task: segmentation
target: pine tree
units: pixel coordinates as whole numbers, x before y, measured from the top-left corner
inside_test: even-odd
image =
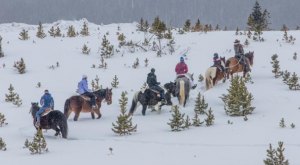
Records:
[[[17,69],[20,74],[24,74],[26,71],[26,66],[24,61],[22,57],[21,60],[14,63],[14,67]]]
[[[97,74],[96,77],[93,81],[92,79],[91,85],[92,87],[92,91],[96,91],[102,88],[101,84],[100,86],[99,84],[99,80],[100,80]]]
[[[149,24],[147,20],[146,20],[144,24],[144,30],[146,33],[149,29]]]
[[[288,85],[290,90],[300,90],[300,86],[298,82],[298,78],[299,79],[296,73],[294,71],[292,75],[287,81],[287,85]]]
[[[192,124],[190,120],[188,115],[187,114],[184,124],[184,128],[188,128],[187,129],[191,126],[192,126]]]
[[[0,113],[0,127],[1,127],[8,124],[9,123],[4,122],[6,121],[5,115],[4,117],[4,114]]]
[[[279,125],[281,128],[285,128],[286,127],[285,122],[283,117],[280,121]]]
[[[46,36],[46,34],[44,32],[43,27],[41,22],[39,22],[38,30],[36,34],[37,37],[41,39],[45,38]]]
[[[219,31],[220,29],[219,24],[217,24],[215,28],[215,31]]]
[[[84,22],[83,24],[83,28],[81,29],[80,34],[83,36],[89,36],[89,31],[87,22]]]
[[[249,15],[247,25],[248,25],[250,30],[254,31],[258,34],[258,38],[261,42],[261,35],[263,30],[267,30],[270,23],[268,21],[269,17],[270,19],[269,12],[265,9],[262,13],[262,10],[258,2],[257,0],[253,8],[253,12]]]
[[[3,57],[4,57],[4,53],[2,49],[2,37],[0,35],[0,58]]]
[[[247,38],[244,43],[244,45],[248,46],[250,44]]]
[[[29,32],[24,29],[22,29],[22,30],[19,35],[20,35],[19,39],[22,40],[28,40],[29,38],[28,33]]]
[[[272,146],[273,145],[269,144],[269,149],[267,151],[267,157],[264,161],[264,164],[267,165],[289,165],[289,164],[288,160],[285,160],[285,155],[284,157],[283,153],[285,149],[283,146],[283,142],[280,142],[279,140],[278,144],[278,148],[276,150],[272,148]]]
[[[155,16],[154,22],[152,24],[151,30],[149,30],[157,35],[161,35],[164,31],[165,32],[167,28],[166,27],[166,26],[164,22],[160,20],[161,19],[157,16],[156,18]]]
[[[293,60],[297,60],[297,53],[295,51],[293,55]],[[0,48],[0,53],[1,53],[1,48]],[[1,45],[1,43],[0,44]],[[1,47],[1,46],[0,47]]]
[[[148,67],[149,63],[149,60],[147,58],[143,61],[145,62],[145,67]]]
[[[0,137],[0,150],[5,151],[6,151],[7,147],[6,149],[6,145],[3,139]]]
[[[289,73],[286,69],[282,74],[282,79],[283,77],[282,81],[286,84],[287,84],[289,79],[290,79],[290,71]]]
[[[133,132],[136,132],[137,128],[137,125],[133,126],[132,121],[132,117],[129,116],[131,115],[126,114],[126,107],[128,100],[128,99],[125,92],[122,92],[121,97],[121,99],[119,99],[119,102],[121,113],[118,117],[118,118],[115,125],[115,123],[112,123],[113,129],[112,127],[112,131],[116,133],[116,134],[123,135],[129,135]]]
[[[59,27],[57,27],[55,31],[55,37],[61,37],[62,36],[61,31]]]
[[[141,18],[139,23],[137,25],[137,31],[144,31],[144,22],[143,18]]]
[[[22,105],[22,100],[20,99],[18,94],[16,94],[16,96],[13,102],[14,105],[18,105],[16,106],[19,107]]]
[[[164,38],[170,40],[175,40],[173,38],[173,34],[171,30],[171,28],[168,28],[167,32],[164,34]]]
[[[139,65],[139,59],[137,57],[133,65],[131,66],[136,69]]]
[[[252,33],[250,30],[248,30],[247,35],[248,38],[251,39]]]
[[[224,103],[224,107],[226,114],[230,115],[231,116],[244,116],[252,113],[252,111],[256,108],[251,106],[251,102],[253,99],[253,97],[251,93],[249,92],[248,91],[245,85],[245,83],[242,77],[236,76],[231,79],[231,81],[230,87],[228,90],[227,88],[228,94],[223,94],[221,97]]]
[[[200,19],[198,18],[196,23],[193,29],[194,32],[198,32],[203,30],[203,28],[201,24]]]
[[[175,42],[173,38],[169,39],[169,40],[167,44],[168,50],[171,55],[175,52],[175,47],[174,49]]]
[[[119,36],[118,34],[119,47],[121,47],[125,45],[126,43],[125,39],[127,38],[125,36],[122,32]]]
[[[191,120],[193,121],[192,125],[196,127],[198,127],[202,125],[203,123],[202,121],[201,123],[198,113],[195,113],[194,118]]]
[[[189,32],[191,28],[191,23],[190,19],[187,19],[185,22],[184,27],[183,25],[183,29],[185,32]]]
[[[14,92],[14,88],[11,83],[9,89],[8,87],[9,93],[4,95],[6,96],[6,97],[5,101],[8,102],[13,102],[14,101],[17,94]]]
[[[177,132],[183,130],[185,126],[184,124],[185,120],[184,122],[184,115],[186,114],[181,114],[179,110],[179,106],[176,105],[171,108],[173,109],[172,120],[171,118],[169,123],[166,124],[170,125],[172,131],[173,131]]]
[[[115,75],[111,84],[113,86],[111,87],[118,88],[119,83],[117,75]]]
[[[72,25],[68,27],[67,36],[70,37],[76,37],[76,34],[75,29],[73,25]]]
[[[211,107],[208,111],[208,113],[206,113],[207,118],[205,120],[206,126],[210,126],[213,125],[215,119],[211,109]]]
[[[26,139],[24,146],[24,148],[28,148],[32,155],[33,154],[41,154],[45,152],[48,152],[47,144],[45,139],[42,133],[42,130],[40,129],[38,129],[37,133],[36,133],[34,138],[32,142],[28,141],[28,139]]]
[[[48,32],[51,37],[55,37],[55,30],[53,25]]]
[[[200,92],[199,92],[196,99],[195,103],[195,107],[194,109],[195,113],[200,114],[205,114],[205,111],[208,107],[208,105],[205,101],[204,96],[201,97],[201,96]]]
[[[239,33],[239,28],[237,26],[235,34],[236,35],[240,34]]]
[[[292,122],[290,126],[292,127],[290,128],[295,128],[295,124],[293,123]]]
[[[278,56],[279,55],[275,54],[270,58],[272,59],[271,63],[273,68],[272,73],[274,73],[275,78],[277,78],[281,75],[279,61],[277,60]]]
[[[101,50],[101,57],[108,58],[110,58],[113,54],[113,45],[110,45],[110,42],[106,39],[106,35],[104,35],[102,40],[101,47],[102,45]]]
[[[85,43],[82,48],[82,53],[88,55],[89,55],[90,51],[90,47],[89,49]]]

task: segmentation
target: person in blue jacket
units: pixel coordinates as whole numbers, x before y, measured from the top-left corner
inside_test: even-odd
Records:
[[[36,121],[36,126],[39,127],[40,125],[40,121],[41,115],[44,111],[45,113],[45,110],[49,108],[54,109],[54,100],[53,98],[47,89],[44,91],[44,95],[41,97],[40,101],[41,109],[40,107],[39,111],[37,111],[36,115],[37,123]]]
[[[84,76],[83,74],[82,79],[78,84],[78,88],[77,92],[81,95],[83,95],[87,96],[91,98],[91,105],[92,109],[95,109],[97,107],[95,101],[95,95],[91,92],[93,91],[88,88],[87,76],[85,74]]]

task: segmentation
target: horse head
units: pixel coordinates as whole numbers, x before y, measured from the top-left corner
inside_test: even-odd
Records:
[[[98,98],[102,101],[102,99],[106,99],[105,100],[109,106],[112,102],[112,89],[107,88],[105,89],[101,89],[94,92],[93,92],[97,97]]]
[[[190,79],[193,81],[194,81],[193,74],[194,76],[194,73],[190,74],[192,73],[186,73],[185,75]]]
[[[166,89],[168,93],[171,93],[174,97],[175,95],[175,91],[176,87],[175,89],[176,85],[175,83],[170,81],[169,83],[164,84],[164,88]]]
[[[40,108],[38,104],[38,102],[32,102],[31,105],[30,112],[33,118],[35,117],[35,115]]]

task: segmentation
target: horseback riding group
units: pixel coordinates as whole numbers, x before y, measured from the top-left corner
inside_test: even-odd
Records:
[[[71,112],[75,112],[74,121],[77,121],[79,116],[80,112],[90,112],[93,119],[95,118],[94,113],[98,115],[97,120],[101,117],[100,109],[102,100],[105,100],[109,106],[112,102],[112,89],[107,88],[93,91],[88,88],[87,76],[83,75],[81,80],[78,84],[77,92],[79,95],[72,96],[65,101],[64,110],[64,114],[57,110],[54,110],[54,100],[48,90],[45,90],[43,95],[40,100],[40,108],[37,103],[32,103],[31,111],[34,119],[34,124],[37,129],[54,129],[56,132],[56,136],[61,133],[65,139],[67,136],[67,119]],[[180,57],[180,62],[175,66],[176,77],[175,81],[164,84],[165,91],[158,81],[155,72],[155,68],[152,68],[147,76],[147,84],[144,89],[135,93],[129,113],[131,116],[136,109],[138,101],[143,106],[142,113],[144,116],[148,106],[151,107],[158,105],[159,110],[164,105],[172,105],[171,96],[178,98],[179,104],[185,106],[186,102],[189,97],[190,89],[195,89],[197,85],[193,83],[193,74],[188,74],[188,67],[184,60],[184,57]],[[250,66],[253,65],[254,52],[244,53],[243,46],[241,45],[239,40],[234,40],[234,46],[235,56],[230,58],[225,63],[225,57],[219,57],[218,53],[213,53],[213,65],[209,68],[207,70],[205,74],[205,81],[207,90],[214,86],[219,80],[223,79],[223,83],[231,74],[238,72],[243,72],[243,77],[247,72],[251,71]]]

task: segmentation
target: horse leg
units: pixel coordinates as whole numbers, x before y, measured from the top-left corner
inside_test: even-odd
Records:
[[[143,105],[142,114],[144,116],[145,116],[146,108],[147,110],[147,105]]]
[[[101,116],[100,109],[101,108],[98,109],[94,112],[98,115],[97,119],[100,119],[102,115]]]
[[[79,117],[80,112],[78,111],[79,112],[75,112],[74,121],[77,121]]]
[[[95,119],[94,111],[92,109],[91,114],[92,119]]]
[[[66,116],[66,119],[68,119],[68,118],[72,112],[72,111],[73,110],[69,109]]]

